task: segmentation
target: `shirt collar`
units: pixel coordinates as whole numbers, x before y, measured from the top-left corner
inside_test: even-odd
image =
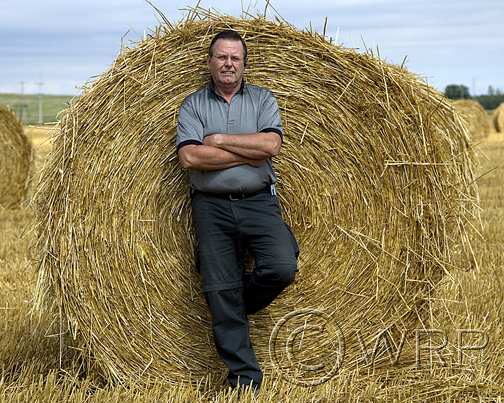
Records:
[[[213,78],[211,78],[211,80],[208,86],[212,92],[216,95],[221,95],[216,92],[213,80]],[[246,84],[244,79],[242,77],[242,80],[240,88],[237,92],[238,93],[242,94]]]

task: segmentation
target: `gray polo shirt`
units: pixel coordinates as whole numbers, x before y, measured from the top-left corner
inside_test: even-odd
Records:
[[[206,87],[193,93],[183,100],[179,113],[177,131],[177,151],[182,147],[189,144],[202,145],[204,137],[217,133],[241,135],[262,132],[274,132],[282,136],[283,130],[278,105],[275,97],[269,90],[243,82],[239,91],[234,94],[230,104],[216,92],[212,82]],[[256,168],[246,164],[221,170],[209,171],[189,170],[191,182],[191,187],[197,190],[213,193],[251,193],[277,182],[270,158],[260,167]]]

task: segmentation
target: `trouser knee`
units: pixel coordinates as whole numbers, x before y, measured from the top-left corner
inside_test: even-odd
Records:
[[[279,274],[280,280],[283,285],[287,286],[291,284],[295,281],[295,277],[298,270],[296,264],[289,264],[287,265],[282,265],[280,269],[279,270]]]
[[[277,286],[282,286],[286,287],[294,282],[297,271],[298,271],[296,262],[284,261],[280,261],[276,262],[270,262],[267,267],[262,270],[259,267],[259,271],[263,274],[259,276],[265,281],[267,281]]]

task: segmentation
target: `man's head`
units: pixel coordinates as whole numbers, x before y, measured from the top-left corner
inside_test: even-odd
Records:
[[[237,32],[233,30],[226,30],[221,32],[214,36],[210,45],[208,53],[209,56],[212,57],[215,49],[215,44],[217,40],[222,39],[235,42],[238,41],[242,44],[243,50],[243,57],[246,62],[247,58],[247,48],[245,43],[241,36]]]
[[[247,63],[247,51],[245,43],[241,37],[237,32],[231,30],[227,30],[221,32],[214,37],[210,46],[207,58],[207,66],[210,71],[217,90],[231,91],[239,88],[241,84],[245,67]]]

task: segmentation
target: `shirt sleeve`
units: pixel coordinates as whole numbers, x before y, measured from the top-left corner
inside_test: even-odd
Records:
[[[278,104],[276,99],[272,92],[268,90],[266,90],[267,95],[262,103],[258,121],[258,132],[274,132],[283,137],[283,128]]]
[[[201,121],[198,117],[190,101],[190,98],[186,98],[182,103],[179,112],[177,127],[177,134],[176,141],[177,151],[185,145],[192,144],[201,145],[203,140],[203,125]]]

